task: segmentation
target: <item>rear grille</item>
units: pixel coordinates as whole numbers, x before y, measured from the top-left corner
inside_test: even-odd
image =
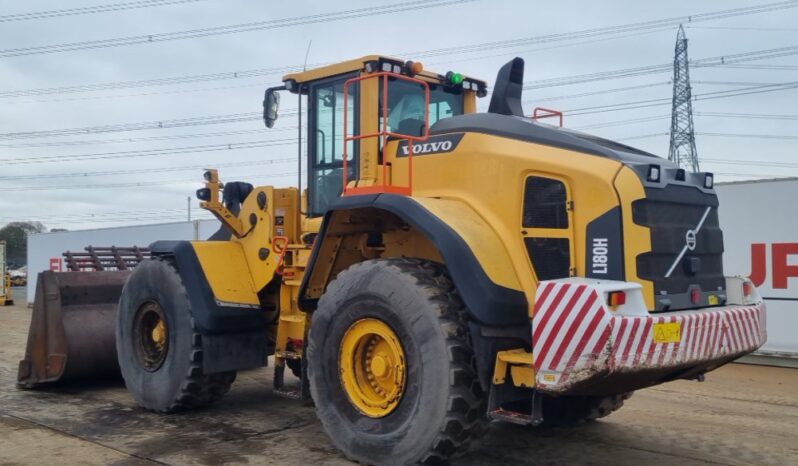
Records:
[[[549,280],[569,277],[570,273],[570,255],[569,240],[565,238],[525,238],[524,240],[527,250],[538,280]]]
[[[651,252],[637,256],[638,278],[653,281],[658,310],[705,306],[709,304],[711,294],[722,295],[725,287],[722,264],[723,238],[718,221],[718,203],[716,195],[705,193],[694,187],[674,185],[661,189],[646,189],[647,198],[633,203],[633,218],[635,223],[651,228]],[[686,244],[688,231],[696,229],[707,208],[711,208],[695,239],[695,249],[686,251],[683,258],[674,268],[670,277],[664,278]],[[702,292],[700,302],[696,304],[689,299],[690,289],[700,287]]]
[[[526,227],[547,228],[569,228],[566,206],[567,196],[565,185],[562,181],[535,176],[527,178],[525,185],[522,225]]]
[[[549,230],[553,232],[566,232],[569,227],[567,190],[565,184],[560,180],[536,176],[529,176],[525,182],[525,187],[522,220],[523,227]],[[568,277],[570,273],[571,262],[570,251],[570,242],[568,238],[544,236],[540,237],[525,237],[524,241],[531,263],[539,280],[550,280]]]

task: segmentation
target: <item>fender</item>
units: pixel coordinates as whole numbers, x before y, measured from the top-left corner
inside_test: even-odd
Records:
[[[173,257],[176,267],[186,289],[195,322],[202,334],[232,333],[266,328],[267,321],[264,310],[258,306],[245,307],[240,305],[235,305],[217,300],[209,283],[193,245],[190,241],[158,241],[150,245],[152,255],[158,257]]]
[[[459,233],[451,226],[417,201],[409,197],[391,194],[376,194],[344,197],[337,199],[325,215],[315,244],[299,292],[299,307],[307,313],[316,309],[318,299],[307,296],[307,288],[334,212],[339,211],[366,208],[380,209],[394,214],[423,234],[435,245],[443,258],[453,281],[464,301],[473,319],[481,324],[491,326],[504,326],[529,325],[528,303],[525,295],[522,291],[495,283],[488,275],[472,249]]]
[[[152,255],[156,257],[172,257],[187,292],[193,318],[202,337],[203,357],[203,372],[212,373],[261,367],[266,365],[268,354],[273,351],[268,342],[266,329],[268,322],[266,311],[261,308],[250,308],[220,304],[215,298],[211,287],[206,277],[194,247],[190,241],[158,241],[150,245]]]

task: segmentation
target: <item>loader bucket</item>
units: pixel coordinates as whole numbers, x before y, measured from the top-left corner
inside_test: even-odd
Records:
[[[18,375],[18,387],[27,388],[63,381],[90,378],[95,379],[118,376],[119,372],[115,341],[115,328],[118,302],[124,284],[131,271],[75,272],[57,272],[46,271],[39,274],[24,361],[20,361]]]

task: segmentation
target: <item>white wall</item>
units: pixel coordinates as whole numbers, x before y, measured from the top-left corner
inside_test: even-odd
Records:
[[[27,300],[31,304],[34,298],[38,272],[49,270],[50,258],[61,258],[65,251],[83,252],[85,247],[90,245],[100,247],[130,247],[134,246],[145,247],[158,240],[185,240],[206,239],[219,228],[219,222],[215,220],[201,220],[197,221],[97,229],[33,234],[28,237],[27,259],[28,265]]]
[[[719,212],[720,224],[724,237],[724,270],[727,275],[737,274],[749,276],[752,272],[752,244],[764,245],[764,262],[760,261],[760,269],[765,272],[762,283],[758,285],[759,292],[765,299],[768,313],[767,318],[768,341],[760,351],[764,353],[772,352],[787,353],[798,356],[798,217],[798,178],[722,184],[716,186],[720,204]],[[791,250],[795,253],[777,255],[775,259],[783,264],[774,266],[773,244],[781,245],[776,249]]]

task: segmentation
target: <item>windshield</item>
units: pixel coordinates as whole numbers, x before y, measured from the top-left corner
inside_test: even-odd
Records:
[[[425,106],[424,86],[416,83],[395,79],[388,82],[388,130],[395,133],[414,136],[422,136],[424,132]],[[461,89],[453,88],[446,88],[440,85],[430,84],[429,126],[442,119],[463,114],[464,110],[464,97]],[[380,103],[382,106],[383,84],[380,80]],[[382,112],[378,118],[383,119]],[[379,125],[382,129],[382,120]]]

